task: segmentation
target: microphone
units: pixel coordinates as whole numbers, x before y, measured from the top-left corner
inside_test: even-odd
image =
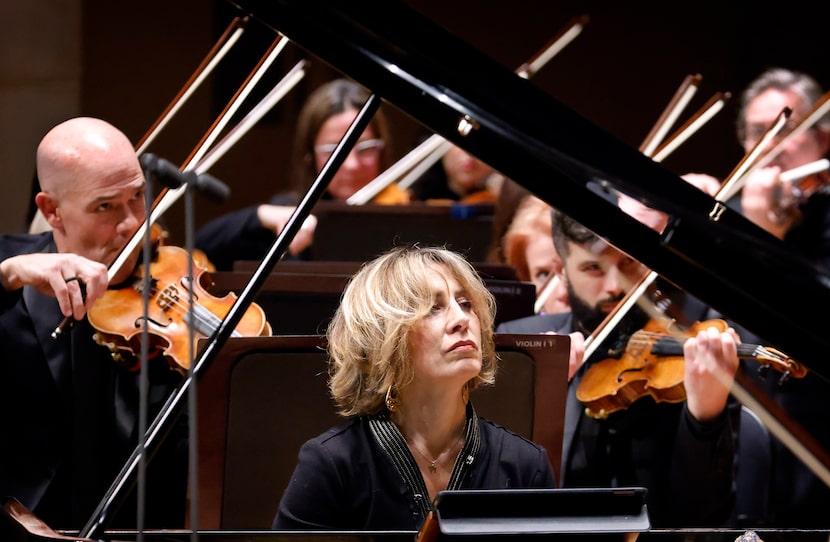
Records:
[[[197,174],[193,171],[182,171],[172,163],[151,153],[143,153],[139,159],[140,164],[145,173],[169,188],[176,189],[184,185],[197,190],[215,203],[222,203],[230,193],[229,187],[217,178],[207,174]]]

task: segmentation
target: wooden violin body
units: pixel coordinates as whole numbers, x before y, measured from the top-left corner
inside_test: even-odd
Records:
[[[830,173],[826,169],[786,183],[780,183],[776,186],[777,192],[778,208],[772,211],[780,223],[802,219],[802,209],[814,195],[827,193],[830,188]],[[827,159],[822,161],[827,164]],[[787,189],[782,188],[786,185]]]
[[[390,184],[372,199],[371,203],[382,205],[403,205],[411,202],[411,195],[409,191],[400,187],[396,184]]]
[[[146,320],[150,337],[151,356],[162,353],[173,369],[186,373],[191,363],[189,325],[193,323],[196,339],[209,336],[215,331],[235,301],[236,295],[232,293],[220,298],[211,295],[202,285],[202,279],[205,275],[204,266],[194,260],[194,284],[188,284],[188,253],[184,249],[173,246],[159,246],[156,251],[156,257],[150,265],[150,281],[149,304]],[[109,289],[88,312],[89,323],[96,329],[95,341],[110,348],[115,361],[133,370],[138,370],[142,331],[144,326],[144,266],[139,266],[124,288]],[[233,332],[235,336],[262,336],[271,334],[271,328],[261,307],[253,303]]]
[[[470,193],[460,200],[461,204],[469,205],[482,204],[496,204],[498,201],[498,195],[488,188],[486,188]]]
[[[588,415],[595,418],[605,418],[612,413],[626,408],[635,401],[648,395],[658,402],[678,403],[685,400],[686,395],[683,383],[685,366],[682,342],[669,335],[667,327],[655,320],[650,320],[644,328],[632,334],[621,357],[606,359],[592,365],[588,368],[576,391],[577,399],[584,404]],[[738,344],[738,356],[744,359],[754,359],[762,363],[762,368],[773,367],[790,377],[800,378],[806,375],[806,368],[777,350],[759,345]],[[714,327],[723,333],[729,326],[724,320],[714,319],[693,324],[687,332],[691,337],[701,330]]]
[[[656,401],[671,402],[682,402],[685,398],[685,390],[683,386],[684,368],[684,360],[681,349],[680,356],[658,357],[651,353],[652,335],[667,336],[667,330],[653,319],[643,328],[632,335],[620,359],[609,358],[596,363],[588,368],[577,390],[577,398],[585,405],[587,413],[593,417],[603,418],[612,413],[625,408],[640,398],[650,394]]]

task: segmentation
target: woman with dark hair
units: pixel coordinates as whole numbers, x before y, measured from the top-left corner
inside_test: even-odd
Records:
[[[302,197],[306,193],[371,94],[355,82],[345,79],[335,79],[316,89],[307,99],[299,115],[291,161],[290,176],[292,190],[276,195],[267,203],[249,207],[221,216],[204,225],[197,233],[195,247],[203,251],[218,271],[231,270],[233,263],[240,260],[261,260],[288,221]],[[389,133],[382,107],[376,112],[351,152],[331,180],[322,199],[344,201],[384,171],[388,163]],[[298,256],[311,244],[317,219],[311,214],[306,220],[289,247],[290,256]],[[377,198],[385,197],[383,191]]]

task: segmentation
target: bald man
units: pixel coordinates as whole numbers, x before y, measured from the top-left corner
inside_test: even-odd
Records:
[[[106,348],[95,343],[85,312],[107,290],[107,269],[145,219],[145,179],[132,144],[122,132],[103,120],[80,116],[57,125],[44,136],[37,150],[37,167],[41,188],[34,201],[52,230],[43,233],[0,235],[0,406],[6,414],[0,426],[0,497],[14,497],[52,528],[78,530],[86,524],[138,442],[139,373],[117,366]],[[148,466],[146,528],[183,527],[187,473],[186,446],[181,446],[187,428],[177,427]],[[154,416],[181,378],[160,360],[150,360],[149,415]],[[128,500],[115,518],[108,518],[110,527],[137,528],[136,505]],[[140,251],[135,252],[112,282],[119,283],[133,273]],[[79,321],[55,340],[51,334],[67,315]]]

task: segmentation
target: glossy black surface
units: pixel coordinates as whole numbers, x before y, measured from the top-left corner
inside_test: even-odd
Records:
[[[195,538],[207,542],[411,542],[415,541],[418,533],[405,531],[399,532],[285,532],[263,531],[198,531]],[[578,540],[584,542],[590,540],[640,542],[734,542],[747,531],[741,530],[708,530],[680,529],[678,530],[655,530],[630,534],[625,533],[603,534],[590,533],[574,534],[521,535],[522,540],[531,538],[562,541]],[[764,542],[826,542],[830,536],[830,531],[822,530],[809,531],[803,530],[759,530],[753,531]],[[188,542],[195,539],[190,531],[168,532],[149,531],[141,534],[144,540],[156,542]],[[115,542],[132,542],[138,540],[139,536],[136,532],[114,531],[105,533],[105,540]],[[442,540],[478,540],[505,541],[519,536],[499,535],[497,536],[471,536],[437,537]]]
[[[823,354],[830,345],[830,338],[821,322],[800,311],[801,300],[810,299],[819,304],[830,302],[830,276],[791,253],[783,244],[731,210],[723,208],[716,221],[709,217],[717,202],[659,165],[600,129],[514,73],[399,2],[295,0],[237,0],[232,3],[369,88],[434,131],[481,158],[556,207],[569,214],[674,283],[735,320],[817,372],[828,372]],[[622,213],[600,193],[604,184],[629,194],[674,217],[663,237]],[[457,128],[465,116],[477,127],[464,137]]]

